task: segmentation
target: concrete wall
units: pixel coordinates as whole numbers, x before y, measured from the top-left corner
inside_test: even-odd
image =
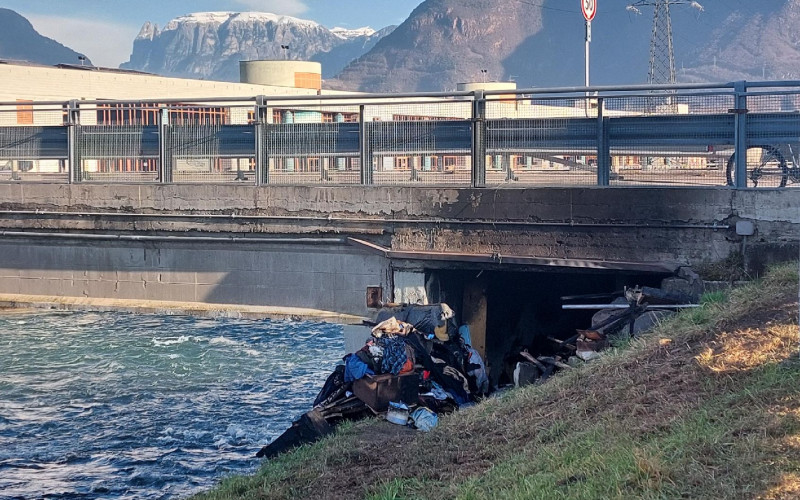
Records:
[[[176,231],[194,229],[202,222],[202,231],[263,233],[348,232],[382,234],[390,237],[394,250],[501,251],[526,255],[647,259],[686,254],[685,247],[696,247],[687,255],[694,258],[708,251],[707,244],[715,240],[723,245],[739,238],[728,229],[714,226],[733,226],[739,218],[754,220],[757,232],[755,241],[782,243],[797,241],[800,231],[800,189],[738,191],[725,188],[548,188],[526,189],[463,189],[379,186],[319,187],[309,186],[183,185],[17,184],[0,184],[0,210],[145,213],[196,215],[199,219],[186,221],[139,218],[135,229]],[[14,219],[0,213],[0,224],[5,228],[59,226],[60,221],[48,222],[41,216]],[[131,221],[116,227],[112,218],[70,220],[69,228],[130,229]],[[230,218],[219,220],[202,219],[203,214],[258,215],[277,219],[253,220]]]
[[[7,241],[0,242],[0,293],[110,298],[115,299],[162,300],[227,304],[266,305],[312,308],[366,316],[365,291],[367,286],[386,286],[385,259],[372,255],[364,255],[349,247],[329,247],[321,248],[293,245],[265,245],[140,243],[105,243],[73,241],[59,244],[40,239]]]
[[[0,184],[1,269],[0,293],[50,293],[160,299],[309,307],[363,315],[365,286],[383,285],[385,298],[391,296],[389,277],[393,269],[418,269],[435,265],[386,260],[382,254],[354,246],[320,247],[302,245],[287,247],[249,244],[180,246],[164,243],[118,242],[61,244],[54,239],[20,237],[19,233],[54,231],[62,233],[155,235],[312,236],[316,238],[356,237],[397,251],[488,254],[566,259],[594,259],[636,263],[665,262],[694,265],[706,261],[718,261],[745,247],[751,261],[796,256],[800,230],[800,189],[741,191],[724,188],[600,188],[462,189],[378,186],[300,187],[225,185]],[[735,231],[736,220],[753,220],[757,232],[745,241]]]

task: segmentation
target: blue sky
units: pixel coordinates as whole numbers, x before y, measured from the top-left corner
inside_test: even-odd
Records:
[[[193,12],[214,11],[258,11],[289,15],[312,20],[330,28],[339,26],[349,28],[368,26],[378,29],[393,24],[400,24],[422,0],[0,0],[0,7],[11,9],[28,18],[39,32],[75,50],[86,54],[95,65],[115,67],[128,60],[134,39],[144,22],[149,21],[162,26],[175,17]]]

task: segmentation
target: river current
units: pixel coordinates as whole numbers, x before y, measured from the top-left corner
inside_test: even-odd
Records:
[[[260,465],[254,453],[286,429],[294,419],[309,409],[324,381],[344,353],[341,327],[327,323],[203,318],[115,313],[47,313],[0,315],[0,499],[33,498],[180,498],[211,487],[225,476],[253,472]]]

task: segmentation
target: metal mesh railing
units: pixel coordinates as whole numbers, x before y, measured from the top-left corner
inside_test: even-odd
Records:
[[[76,149],[78,161],[79,177],[80,181],[105,183],[120,182],[159,182],[159,110],[156,105],[144,103],[101,103],[81,106],[79,113],[80,125],[76,125]]]
[[[411,102],[402,104],[376,104],[365,107],[365,132],[368,138],[369,153],[372,159],[372,183],[382,185],[471,185],[471,101],[448,101]]]
[[[663,94],[610,97],[603,98],[610,157],[610,184],[615,186],[636,185],[658,185],[667,186],[690,185],[726,185],[725,168],[733,149],[735,127],[734,114],[730,112],[735,106],[733,94],[711,94],[683,95]]]
[[[158,126],[122,125],[82,125],[78,127],[78,139],[77,148],[80,153],[81,180],[87,182],[155,182],[159,180]]]
[[[68,139],[67,128],[63,126],[63,112],[61,108],[45,107],[22,102],[14,106],[0,106],[0,181],[63,182],[68,180]]]
[[[267,108],[267,116],[269,123],[265,128],[266,139],[265,144],[269,165],[269,184],[357,184],[361,182],[361,175],[359,157],[360,115],[358,106],[283,105]]]
[[[540,185],[545,186],[568,185],[591,185],[597,183],[597,137],[596,100],[592,101],[581,98],[533,99],[515,95],[515,98],[501,97],[487,102],[486,135],[487,139],[486,186],[513,185]]]
[[[800,186],[800,112],[800,93],[780,91],[761,91],[747,97],[746,102],[748,113],[747,118],[746,149],[747,153],[745,162],[746,182],[747,186],[753,188],[772,188],[792,186]],[[736,175],[733,163],[731,163],[728,174],[732,182]]]
[[[237,182],[256,183],[255,162],[255,131],[253,125],[247,122],[252,121],[252,106],[217,106],[193,104],[172,105],[168,109],[169,117],[168,124],[164,125],[165,142],[163,155],[168,163],[169,174],[173,183],[218,183]]]
[[[783,187],[800,183],[800,82],[749,83],[712,86],[601,88],[594,95],[575,89],[529,90],[399,96],[321,96],[236,99],[212,98],[204,102],[152,102],[92,101],[0,103],[0,181],[219,183],[235,182],[298,185],[328,185],[491,186],[502,187],[604,185]]]

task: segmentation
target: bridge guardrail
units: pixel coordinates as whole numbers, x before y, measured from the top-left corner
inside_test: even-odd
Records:
[[[672,186],[733,184],[741,189],[771,173],[800,183],[800,82],[735,82],[730,84],[539,89],[402,95],[289,96],[236,99],[208,98],[161,102],[92,101],[0,103],[0,182],[229,183],[300,185],[350,185],[354,184],[472,186],[664,185]],[[754,152],[774,143],[780,157],[762,161],[763,170],[753,174]]]

